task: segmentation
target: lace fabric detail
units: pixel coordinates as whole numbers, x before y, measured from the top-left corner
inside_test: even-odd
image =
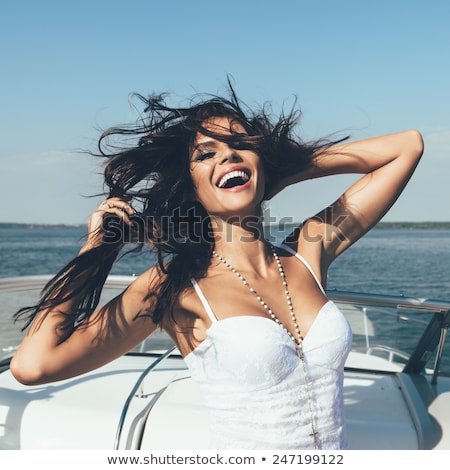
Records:
[[[310,449],[313,445],[308,407],[308,397],[301,362],[297,356],[294,343],[284,329],[268,318],[242,315],[215,321],[207,332],[207,338],[185,358],[193,378],[200,384],[205,404],[210,413],[211,437],[211,449]],[[343,370],[351,345],[351,329],[346,319],[334,303],[329,301],[320,310],[303,343],[305,358],[307,364],[316,426],[319,432],[319,444],[321,449],[341,449],[348,447],[345,429],[343,398]]]

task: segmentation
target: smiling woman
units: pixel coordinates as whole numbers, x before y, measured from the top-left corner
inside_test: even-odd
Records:
[[[217,184],[217,188],[226,189],[236,188],[244,185],[249,181],[250,175],[244,170],[239,169],[235,170],[231,170],[223,176]]]
[[[336,305],[327,298],[325,288],[328,269],[333,260],[376,224],[398,197],[418,163],[423,148],[420,133],[410,131],[349,143],[321,141],[307,144],[294,135],[299,113],[294,110],[273,121],[264,110],[245,110],[230,87],[231,98],[210,97],[185,108],[167,106],[160,96],[144,100],[148,119],[136,127],[113,128],[103,134],[98,147],[106,158],[105,181],[109,189],[106,199],[90,217],[87,240],[80,253],[49,282],[38,305],[21,309],[16,316],[27,318],[28,332],[10,366],[14,376],[23,383],[34,384],[63,379],[90,371],[127,352],[160,327],[172,337],[200,387],[210,415],[211,448],[339,449],[348,447],[343,410],[343,369],[352,339],[348,323]],[[291,184],[339,173],[359,173],[364,175],[329,206],[303,223],[277,248],[264,239],[261,204]],[[98,310],[99,295],[113,263],[126,242],[133,241],[137,250],[147,243],[156,251],[158,263],[142,274],[121,294]],[[110,137],[128,138],[132,134],[138,142],[118,151],[115,146],[106,146]]]
[[[221,218],[227,219],[238,216],[244,218],[248,216],[253,217],[260,207],[265,191],[265,176],[263,164],[256,150],[249,145],[235,144],[217,140],[227,136],[241,135],[244,139],[247,135],[243,126],[236,123],[227,118],[210,118],[204,125],[206,129],[218,135],[218,139],[213,139],[201,133],[197,134],[191,159],[191,174],[197,198],[211,217],[217,210]]]

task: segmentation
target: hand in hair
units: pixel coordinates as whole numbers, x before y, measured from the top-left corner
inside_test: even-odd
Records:
[[[98,207],[91,215],[88,224],[88,235],[87,240],[79,254],[101,245],[105,239],[105,230],[107,219],[112,216],[116,219],[124,223],[129,226],[131,225],[130,217],[136,213],[136,212],[128,201],[122,198],[115,197],[111,197],[102,202]]]

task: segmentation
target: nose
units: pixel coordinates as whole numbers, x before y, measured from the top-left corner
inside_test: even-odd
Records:
[[[237,154],[236,150],[227,145],[226,144],[223,152],[221,156],[221,161],[219,163],[224,164],[228,162],[237,162],[242,160],[238,153]]]

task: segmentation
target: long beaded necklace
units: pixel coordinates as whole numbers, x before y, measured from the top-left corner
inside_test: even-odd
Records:
[[[274,247],[270,244],[273,257],[276,261],[282,281],[291,319],[295,330],[296,337],[287,329],[272,310],[254,288],[251,287],[243,275],[214,250],[213,255],[221,261],[226,267],[232,271],[257,299],[263,307],[268,315],[278,324],[283,328],[294,342],[297,354],[302,363],[306,388],[307,390],[308,406],[310,415],[311,431],[310,435],[313,439],[314,449],[318,449],[318,432],[315,426],[315,421],[313,412],[310,382],[308,376],[305,358],[304,359],[303,340],[295,315],[285,273],[280,259]]]

